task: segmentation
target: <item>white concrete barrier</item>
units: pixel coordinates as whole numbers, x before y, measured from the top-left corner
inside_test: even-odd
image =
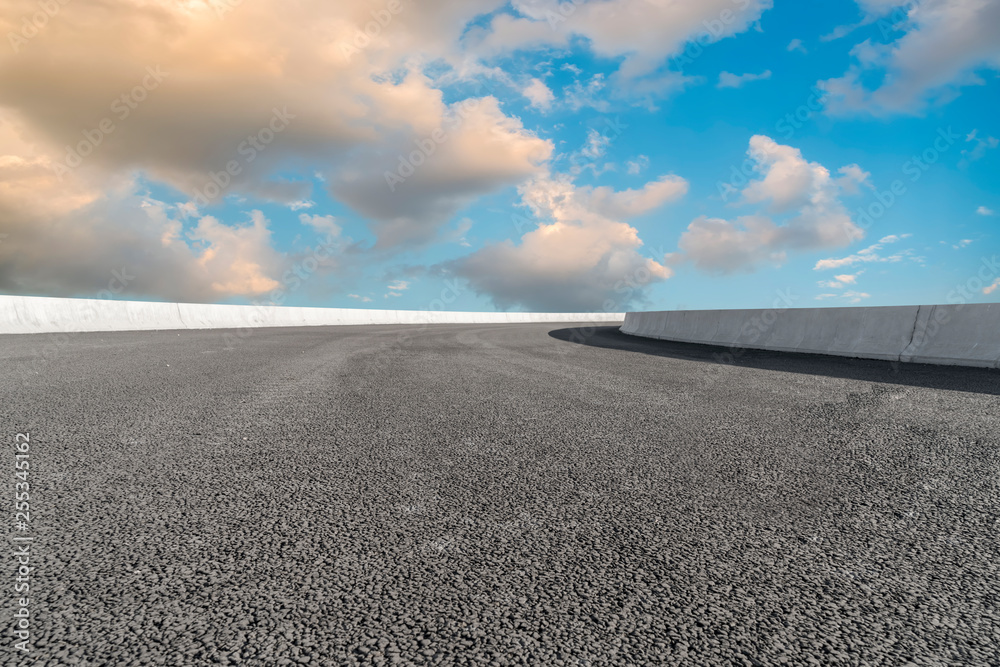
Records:
[[[236,329],[270,327],[380,324],[493,323],[568,322],[599,323],[622,322],[624,313],[520,313],[381,310],[163,303],[90,299],[73,299],[0,295],[0,334],[148,330],[231,328]]]
[[[965,365],[1000,368],[1000,303],[970,305],[941,305],[921,307],[910,344],[901,353],[900,361],[939,364],[955,364],[958,359]]]
[[[1000,304],[964,304],[958,305],[792,309],[641,312],[628,313],[621,329],[623,333],[650,338],[722,346],[734,350],[757,349],[922,363],[1000,368]]]

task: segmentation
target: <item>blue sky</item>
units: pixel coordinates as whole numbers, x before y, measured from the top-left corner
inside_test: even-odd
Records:
[[[0,63],[0,153],[7,184],[0,192],[0,290],[38,295],[403,309],[595,311],[767,307],[779,300],[797,307],[997,301],[1000,276],[993,260],[1000,247],[1000,122],[1000,3],[981,0],[870,0],[806,3],[735,0],[665,4],[624,0],[506,2],[345,2],[335,8],[307,2],[295,12],[267,2],[253,7],[217,2],[119,5],[120,23],[141,35],[114,53],[106,44],[110,23],[92,25],[84,2],[66,7],[29,38],[17,20],[4,27],[11,45]],[[168,46],[140,39],[152,10],[177,36]]]

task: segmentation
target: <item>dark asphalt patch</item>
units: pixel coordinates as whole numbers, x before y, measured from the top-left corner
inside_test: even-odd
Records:
[[[734,365],[717,364],[696,349],[649,354],[607,329],[586,346],[559,338],[557,325],[443,325],[426,327],[344,327],[260,330],[247,336],[201,331],[0,337],[0,410],[12,473],[15,432],[31,432],[34,546],[32,652],[25,658],[8,648],[4,664],[61,665],[340,664],[736,665],[984,665],[1000,663],[999,403],[992,373],[921,367],[922,382],[889,382],[878,363],[750,352]],[[11,600],[3,605],[2,627],[13,628]]]

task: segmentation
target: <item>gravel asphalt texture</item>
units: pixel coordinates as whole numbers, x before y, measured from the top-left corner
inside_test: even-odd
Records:
[[[0,336],[0,421],[7,450],[8,507],[13,521],[15,433],[31,433],[31,652],[13,650],[14,558],[8,554],[2,622],[5,665],[651,665],[998,665],[1000,653],[1000,377],[997,372],[737,350],[733,364],[715,363],[719,349],[631,338],[605,326],[521,324],[293,328],[240,332],[189,331]]]

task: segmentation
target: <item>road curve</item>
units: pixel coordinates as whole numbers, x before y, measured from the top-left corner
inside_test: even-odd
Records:
[[[30,655],[9,648],[0,663],[43,665],[357,664],[564,665],[730,664],[981,665],[1000,663],[1000,385],[998,372],[737,351],[716,364],[717,349],[627,338],[610,327],[534,324],[322,327],[238,332],[202,331],[0,336],[0,437],[7,445],[9,510],[13,519],[15,433],[30,432],[33,553]],[[0,622],[11,629],[14,603],[7,599]],[[9,582],[17,562],[7,557]]]

